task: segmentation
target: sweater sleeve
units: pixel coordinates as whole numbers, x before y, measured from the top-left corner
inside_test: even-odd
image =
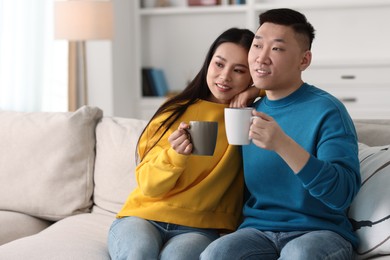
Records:
[[[337,122],[323,127],[320,133],[320,141],[317,146],[316,154],[311,156],[305,167],[297,174],[304,186],[310,193],[314,197],[320,200],[329,207],[338,210],[343,210],[348,208],[360,188],[360,184],[361,180],[360,176],[358,156],[358,148],[354,128],[352,124],[344,121],[343,123]],[[336,125],[343,126],[337,128]]]
[[[136,168],[136,179],[140,188],[144,195],[155,198],[163,196],[173,189],[184,170],[188,156],[178,154],[170,145],[168,141],[168,137],[171,133],[171,131],[166,132],[155,146],[144,156],[144,153],[148,146],[153,144],[157,138],[161,135],[162,131],[156,131],[157,127],[156,122],[152,122],[146,130],[140,140],[138,147],[138,152],[142,160]]]

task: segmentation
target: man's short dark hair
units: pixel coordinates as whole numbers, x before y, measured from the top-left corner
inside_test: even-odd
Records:
[[[272,23],[291,27],[296,33],[303,36],[307,45],[308,50],[310,50],[313,41],[315,37],[315,31],[312,25],[308,22],[306,17],[301,13],[297,11],[291,9],[285,8],[278,9],[272,9],[265,12],[259,15],[259,22],[260,26],[265,23]]]

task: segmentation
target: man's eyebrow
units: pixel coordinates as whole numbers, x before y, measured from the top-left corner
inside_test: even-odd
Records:
[[[281,38],[277,38],[273,40],[276,42],[286,43],[287,42],[283,39]]]
[[[272,41],[283,43],[286,43],[286,41],[282,38],[277,38]],[[255,35],[255,37],[253,38],[258,39],[263,39],[263,37],[259,35]]]

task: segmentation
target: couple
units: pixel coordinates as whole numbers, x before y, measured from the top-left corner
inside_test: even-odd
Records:
[[[111,259],[252,259],[351,259],[358,242],[346,215],[346,211],[360,187],[360,183],[357,138],[352,121],[343,105],[329,94],[302,81],[301,74],[311,63],[311,45],[314,38],[314,29],[302,14],[290,9],[272,9],[260,15],[260,25],[255,35],[248,30],[232,28],[221,34],[211,46],[201,70],[183,92],[172,98],[160,107],[143,132],[138,143],[139,162],[135,172],[138,186],[130,195],[111,227],[108,240]],[[251,144],[243,147],[229,145],[225,135],[223,114],[224,108],[229,106],[240,107],[250,103],[259,95],[259,90],[265,90],[266,96],[254,104],[254,119],[250,129]],[[217,145],[213,156],[191,156],[192,145],[185,132],[190,120],[205,121],[217,121],[219,126]]]

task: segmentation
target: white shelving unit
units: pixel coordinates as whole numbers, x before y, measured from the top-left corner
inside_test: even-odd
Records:
[[[135,94],[139,97],[139,117],[148,120],[165,98],[144,98],[141,94],[141,68],[150,66],[163,68],[171,91],[180,91],[185,87],[187,82],[193,78],[200,68],[207,51],[212,41],[223,31],[230,27],[248,28],[255,32],[258,26],[258,15],[267,9],[287,7],[302,11],[313,25],[316,30],[316,38],[313,44],[313,64],[305,75],[313,84],[321,84],[325,89],[329,89],[328,82],[324,81],[322,71],[318,68],[337,68],[351,72],[358,64],[367,74],[372,75],[375,86],[370,93],[375,94],[379,85],[380,95],[386,95],[390,98],[390,72],[378,82],[375,70],[376,65],[380,64],[385,67],[390,66],[390,53],[387,48],[390,44],[390,32],[384,28],[390,23],[390,0],[331,0],[327,1],[319,0],[247,0],[245,5],[228,5],[193,7],[184,6],[153,8],[141,8],[140,1],[134,1],[135,9],[135,28],[137,55],[135,59],[136,68],[140,72],[135,80],[136,90]],[[390,101],[384,101],[375,108],[368,109],[369,104],[365,102],[356,103],[352,107],[356,107],[351,115],[355,118],[365,118],[372,117],[378,110],[385,111],[379,115],[390,119]],[[361,93],[370,87],[368,82],[360,82],[360,75],[346,91]],[[337,85],[333,84],[332,94],[338,95]],[[379,35],[377,28],[382,28]],[[370,94],[368,98],[376,98]],[[359,85],[355,89],[354,84]],[[351,103],[346,106],[351,107]]]
[[[303,73],[303,79],[309,83],[325,90],[332,94],[344,103],[352,118],[363,119],[373,118],[377,119],[390,118],[390,61],[385,61],[381,62],[377,61],[367,61],[364,63],[356,63],[352,64],[337,62],[332,64],[326,63],[313,65],[308,70]]]

